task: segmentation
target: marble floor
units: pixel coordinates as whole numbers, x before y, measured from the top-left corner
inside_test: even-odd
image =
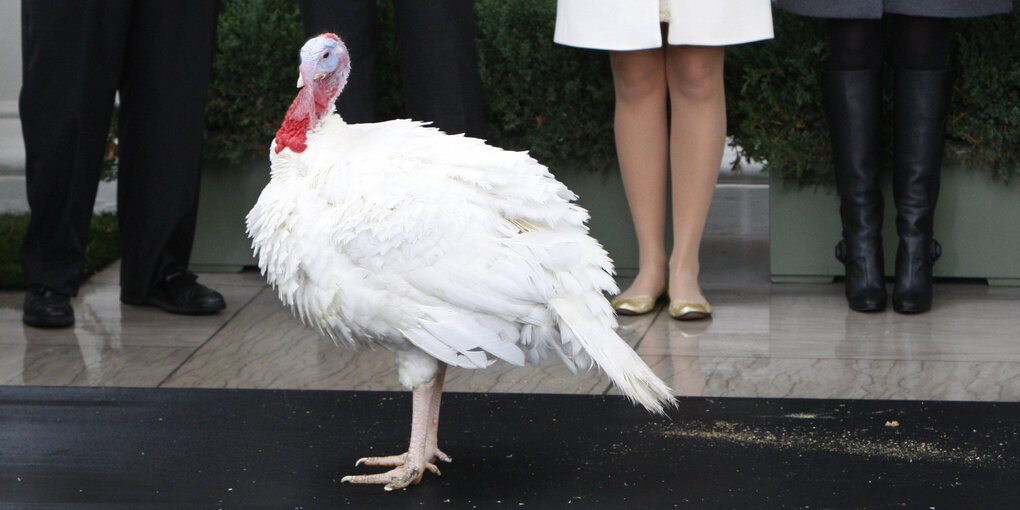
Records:
[[[1020,401],[1020,288],[994,287],[975,281],[938,281],[933,311],[910,317],[894,313],[860,314],[847,309],[840,284],[771,284],[768,278],[766,237],[710,237],[704,242],[702,283],[717,312],[712,320],[686,323],[671,320],[662,309],[643,317],[621,318],[621,334],[678,394],[704,396],[1003,401]],[[77,323],[73,329],[50,331],[24,327],[21,322],[21,292],[0,292],[0,385],[400,390],[392,356],[384,351],[351,351],[337,347],[295,319],[256,272],[200,275],[202,282],[224,293],[229,307],[218,315],[187,318],[120,304],[117,264],[91,278],[74,301]],[[573,374],[553,361],[545,366],[520,368],[498,363],[486,370],[450,369],[446,385],[448,391],[614,394],[607,378],[595,370]]]

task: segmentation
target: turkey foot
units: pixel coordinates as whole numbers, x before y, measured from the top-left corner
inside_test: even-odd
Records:
[[[402,453],[404,454],[382,457],[367,457],[359,459],[356,463],[356,466],[364,465],[369,466],[400,466],[407,462],[408,453]],[[426,467],[436,474],[440,474],[433,463],[436,459],[447,463],[452,462],[452,458],[440,450],[436,449],[431,457],[431,461],[426,462]]]
[[[355,465],[380,466],[396,466],[392,470],[380,474],[346,476],[341,479],[341,483],[374,484],[385,484],[384,489],[390,491],[420,483],[426,469],[437,475],[441,474],[435,461],[452,462],[451,458],[437,447],[438,420],[443,382],[445,375],[446,365],[441,363],[439,371],[435,378],[413,389],[412,410],[412,427],[408,452],[398,455],[379,457],[367,457],[359,459]]]

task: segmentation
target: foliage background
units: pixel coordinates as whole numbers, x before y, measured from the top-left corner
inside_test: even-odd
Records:
[[[771,41],[737,46],[728,49],[726,78],[730,135],[746,156],[766,162],[765,170],[779,174],[784,180],[804,185],[830,185],[834,183],[829,151],[828,127],[822,107],[819,71],[824,68],[827,55],[824,20],[800,17],[775,9],[774,14],[776,38]],[[992,179],[1006,183],[1020,174],[1020,63],[1017,44],[1020,39],[1020,13],[1015,9],[1010,15],[954,20],[950,66],[955,75],[945,154],[947,163],[968,165],[987,169]],[[885,95],[887,160],[891,160],[891,87],[893,76],[886,63]]]
[[[21,289],[25,284],[19,255],[22,240],[27,230],[29,219],[29,214],[0,214],[0,289]],[[118,258],[120,250],[120,239],[116,216],[110,212],[93,217],[89,231],[89,239],[86,249],[86,263],[83,278],[89,276]]]
[[[616,167],[612,132],[613,90],[605,52],[564,47],[552,43],[556,0],[475,0],[481,80],[490,142],[505,148],[531,151],[536,158],[557,170],[606,172]],[[729,47],[726,74],[730,136],[746,157],[765,162],[765,170],[802,185],[832,185],[827,128],[822,109],[818,75],[827,56],[824,21],[796,16],[774,9],[776,40]],[[294,94],[298,47],[304,42],[297,5],[291,0],[224,0],[208,117],[206,151],[209,158],[233,162],[263,154]],[[1014,14],[956,21],[951,66],[957,72],[947,139],[947,160],[986,168],[993,179],[1005,182],[1020,174],[1020,61],[1016,47],[1020,37],[1020,11]],[[385,119],[403,116],[402,92],[395,56],[391,1],[379,0],[383,35],[378,76],[382,88],[378,108]]]
[[[612,142],[612,118],[613,95],[607,59],[603,52],[577,50],[554,45],[551,40],[555,16],[555,0],[479,0],[475,2],[480,71],[490,142],[505,148],[530,151],[541,160],[553,166],[602,170],[615,166],[615,154]],[[207,123],[206,155],[211,159],[233,163],[264,153],[295,93],[297,52],[304,41],[297,4],[288,0],[226,0],[222,4]],[[396,54],[391,2],[380,0],[378,9],[383,33],[377,73],[380,86],[378,110],[383,119],[405,116]]]

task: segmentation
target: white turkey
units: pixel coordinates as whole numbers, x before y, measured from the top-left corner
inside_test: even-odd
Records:
[[[395,353],[400,383],[413,390],[412,428],[408,452],[397,456],[364,458],[358,464],[394,467],[386,473],[344,477],[344,482],[385,484],[387,491],[420,482],[425,469],[437,474],[436,460],[451,460],[437,445],[438,414],[446,365],[482,370],[498,359],[515,365],[538,364],[552,354],[573,370],[598,365],[629,398],[660,414],[674,401],[670,390],[615,332],[616,318],[602,292],[617,292],[608,255],[586,231],[587,212],[571,202],[577,197],[526,153],[505,151],[464,135],[451,136],[417,121],[399,120],[369,124],[346,124],[333,109],[350,71],[349,53],[335,34],[323,34],[308,41],[301,49],[299,91],[270,147],[271,179],[246,219],[260,269],[283,301],[305,322],[337,342],[351,346],[376,344]]]

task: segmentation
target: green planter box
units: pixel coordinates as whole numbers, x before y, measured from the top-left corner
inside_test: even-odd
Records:
[[[986,278],[991,285],[1020,285],[1020,185],[1007,186],[990,180],[988,171],[946,166],[942,174],[941,190],[935,220],[935,237],[943,246],[942,256],[934,266],[935,277]],[[779,282],[830,281],[832,277],[844,274],[843,267],[834,257],[834,246],[840,239],[841,229],[838,211],[839,201],[835,190],[798,187],[785,184],[773,175],[770,179],[770,262],[772,281]],[[883,235],[886,271],[890,277],[895,266],[895,252],[898,241],[895,230],[895,209],[892,201],[891,180],[887,174],[884,182],[885,216]]]
[[[638,262],[638,250],[632,220],[619,171],[600,174],[573,172],[561,172],[556,177],[579,196],[577,203],[589,211],[591,218],[589,222],[590,234],[602,244],[613,260],[617,274],[623,276],[633,276],[637,274]],[[671,228],[671,223],[667,223],[667,228]]]
[[[245,233],[245,217],[257,200],[261,191],[269,180],[269,166],[268,157],[263,160],[255,160],[239,165],[220,165],[208,164],[203,168],[195,240],[189,267],[196,271],[211,272],[236,272],[247,266],[256,264],[251,248],[251,244]]]

